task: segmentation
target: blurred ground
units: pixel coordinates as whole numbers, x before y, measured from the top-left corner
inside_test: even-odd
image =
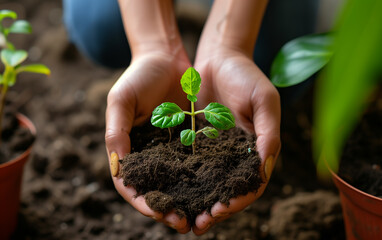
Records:
[[[0,9],[8,8],[17,11],[20,17],[30,21],[34,29],[32,35],[15,40],[16,47],[27,49],[31,60],[41,62],[49,66],[53,74],[48,78],[30,74],[24,74],[10,94],[16,98],[21,111],[32,119],[36,125],[38,133],[33,155],[26,167],[22,193],[22,203],[20,213],[20,220],[15,239],[188,239],[337,239],[344,239],[341,211],[337,194],[333,187],[323,186],[317,182],[310,148],[311,130],[311,91],[304,94],[299,101],[283,109],[282,137],[283,147],[279,160],[267,190],[261,198],[242,212],[211,229],[208,233],[198,238],[192,234],[180,235],[163,225],[141,215],[119,197],[111,183],[104,144],[104,116],[107,92],[123,70],[110,70],[95,65],[82,57],[67,40],[66,33],[61,21],[61,2],[57,0],[17,0],[5,2],[1,0]],[[183,35],[189,49],[194,48],[196,36],[185,30]],[[183,28],[200,29],[200,25],[194,25],[184,19],[182,23]]]

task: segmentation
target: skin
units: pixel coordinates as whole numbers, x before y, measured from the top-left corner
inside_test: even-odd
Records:
[[[197,109],[203,109],[209,102],[217,101],[230,108],[234,115],[238,126],[257,135],[257,148],[263,160],[260,171],[265,182],[256,193],[252,193],[230,200],[230,207],[217,203],[212,207],[211,215],[204,212],[197,216],[195,223],[189,223],[185,218],[181,218],[173,212],[164,215],[150,209],[142,196],[134,197],[136,193],[134,188],[124,186],[121,178],[113,177],[114,184],[118,192],[134,207],[144,215],[164,223],[182,233],[186,233],[192,230],[197,236],[206,233],[215,223],[225,220],[233,214],[242,210],[261,196],[268,182],[280,149],[280,100],[277,91],[252,60],[252,53],[267,1],[261,0],[215,0],[200,41],[194,66],[201,76],[202,80],[201,90],[198,95]],[[119,0],[121,11],[126,32],[132,52],[132,63],[109,91],[106,115],[106,133],[105,137],[108,154],[117,153],[120,158],[130,151],[130,139],[129,134],[133,126],[140,124],[151,117],[152,110],[161,103],[167,101],[176,103],[183,109],[189,109],[189,103],[182,91],[179,81],[186,69],[191,66],[181,41],[175,20],[172,0],[150,1]]]

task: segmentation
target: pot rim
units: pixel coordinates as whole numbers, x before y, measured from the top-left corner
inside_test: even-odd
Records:
[[[331,174],[335,179],[337,181],[344,185],[344,186],[350,190],[357,192],[357,193],[368,197],[376,201],[382,202],[382,198],[380,197],[375,196],[365,192],[355,187],[344,180],[334,172],[333,173],[332,169],[328,168],[331,173]]]
[[[36,136],[36,128],[35,126],[30,119],[23,114],[21,113],[17,113],[16,116],[18,120],[20,125],[23,127],[28,128],[33,135]],[[28,154],[29,155],[32,149],[33,145],[33,142],[26,150],[16,157],[11,160],[6,162],[7,163],[0,164],[0,169],[2,169],[14,164],[25,158]]]

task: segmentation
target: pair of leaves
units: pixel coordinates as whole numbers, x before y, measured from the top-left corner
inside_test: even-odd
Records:
[[[167,128],[176,126],[182,123],[185,118],[185,114],[181,108],[174,103],[166,102],[160,105],[153,111],[151,121],[152,125],[162,128]],[[210,103],[204,110],[200,111],[204,113],[206,118],[212,125],[218,129],[225,130],[229,129],[235,126],[235,120],[230,110],[226,107],[218,103]],[[219,136],[218,132],[215,128],[211,127],[206,127],[201,130],[197,132],[191,129],[183,130],[181,133],[181,143],[187,146],[191,145],[195,138],[197,133],[201,132],[205,134],[208,138],[215,138]]]
[[[49,75],[51,70],[43,64],[33,64],[22,66],[19,65],[26,60],[27,56],[28,56],[27,52],[23,50],[19,50],[3,49],[0,54],[1,60],[5,66],[5,70],[4,75],[0,75],[0,84],[6,84],[9,86],[13,86],[15,83],[17,74],[23,72],[28,72],[44,74]]]
[[[201,132],[209,138],[214,139],[218,137],[219,135],[218,131],[215,128],[211,127],[204,127],[204,128],[196,133],[196,132],[190,129],[183,130],[180,134],[181,142],[183,145],[188,146],[193,145],[191,144],[195,141],[196,135],[197,133]]]
[[[18,20],[14,21],[10,27],[6,28],[5,27],[1,25],[3,19],[6,18],[17,19],[17,15],[14,11],[6,10],[0,10],[0,22],[1,28],[0,26],[1,32],[5,37],[7,37],[9,33],[26,33],[24,34],[30,33],[32,32],[32,28],[29,22],[24,20]]]
[[[153,110],[151,121],[152,125],[162,128],[167,128],[176,126],[182,123],[185,118],[185,114],[183,110],[177,105],[175,103],[165,102],[160,105]],[[215,102],[209,104],[206,108],[201,111],[205,114],[205,118],[215,127],[218,129],[225,130],[229,129],[235,126],[235,121],[234,117],[229,109],[223,105]]]

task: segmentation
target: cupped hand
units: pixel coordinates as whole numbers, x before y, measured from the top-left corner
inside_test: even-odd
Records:
[[[131,140],[129,135],[133,126],[138,125],[149,119],[154,108],[164,101],[168,101],[176,103],[183,109],[187,109],[189,106],[180,86],[179,81],[185,70],[191,65],[184,51],[175,54],[158,51],[134,57],[131,64],[114,85],[108,95],[106,115],[106,131],[105,138],[109,161],[124,157],[125,154],[130,153],[131,147]],[[165,215],[161,213],[155,212],[148,207],[143,196],[136,197],[136,190],[130,186],[124,186],[121,178],[114,176],[113,181],[116,188],[123,198],[144,215],[164,223],[182,233],[190,232],[190,225],[185,218],[181,218],[173,212]]]
[[[256,134],[257,138],[256,146],[262,160],[261,166],[259,170],[263,178],[263,183],[258,191],[230,200],[229,207],[220,203],[216,203],[211,210],[211,214],[203,213],[197,216],[193,229],[195,235],[200,235],[208,231],[209,228],[216,223],[228,218],[233,214],[242,210],[254,201],[261,196],[268,182],[280,149],[280,115],[281,115],[279,94],[269,80],[247,55],[239,51],[222,47],[218,50],[211,52],[200,50],[197,55],[195,63],[195,68],[200,73],[202,80],[201,90],[198,95],[197,109],[201,109],[211,102],[218,102],[230,108],[235,117],[237,126],[241,127],[248,132]]]

